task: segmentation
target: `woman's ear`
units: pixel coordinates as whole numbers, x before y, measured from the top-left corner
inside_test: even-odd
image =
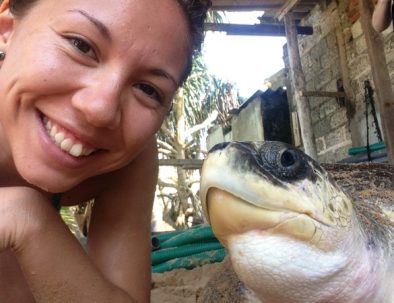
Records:
[[[5,47],[6,47],[13,32],[14,26],[14,17],[11,13],[9,9],[9,0],[5,0],[1,3],[0,8],[0,50],[5,51]]]

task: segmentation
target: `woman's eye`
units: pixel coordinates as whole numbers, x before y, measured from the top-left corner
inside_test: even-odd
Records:
[[[71,37],[67,39],[69,39],[70,43],[82,53],[94,58],[96,57],[94,50],[90,45],[89,43],[80,38],[75,37]]]
[[[160,95],[155,88],[150,85],[142,83],[135,85],[137,89],[141,90],[143,93],[147,95],[151,98],[159,102],[160,103],[162,103],[162,99]]]

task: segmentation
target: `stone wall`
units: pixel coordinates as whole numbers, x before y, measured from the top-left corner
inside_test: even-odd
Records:
[[[364,95],[364,80],[370,80],[373,88],[373,83],[368,55],[365,41],[358,15],[357,0],[351,1],[332,1],[325,7],[317,6],[313,9],[310,16],[304,21],[304,25],[313,26],[314,34],[310,36],[299,36],[299,46],[302,66],[306,80],[308,91],[337,91],[337,80],[342,78],[341,55],[339,44],[340,40],[338,36],[340,34],[345,44],[345,50],[342,54],[346,59],[344,67],[349,75],[352,95],[351,101],[354,108],[354,112],[348,110],[347,106],[341,106],[336,98],[320,97],[309,97],[310,101],[313,127],[318,151],[319,162],[333,162],[347,157],[349,147],[366,145],[366,125]],[[394,40],[391,26],[381,36],[386,46],[386,57],[393,80],[394,74]],[[370,125],[369,142],[374,144],[377,140],[372,123],[372,117],[369,117]],[[291,96],[291,89],[289,89],[289,98],[291,110],[296,111]],[[288,63],[286,51],[284,57],[286,69],[288,69]],[[375,95],[375,102],[378,102]]]

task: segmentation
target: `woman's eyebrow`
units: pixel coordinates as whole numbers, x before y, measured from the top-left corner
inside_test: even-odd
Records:
[[[78,9],[71,9],[73,10],[69,10],[69,12],[78,13],[80,14],[89,20],[99,31],[108,41],[111,41],[111,37],[110,32],[107,26],[99,20],[96,18],[88,14],[86,11]]]
[[[152,69],[150,72],[151,74],[165,78],[171,81],[175,87],[178,87],[179,85],[178,81],[175,80],[175,76],[174,78],[172,75],[165,71],[161,69]]]

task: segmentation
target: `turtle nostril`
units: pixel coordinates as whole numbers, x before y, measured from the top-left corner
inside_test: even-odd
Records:
[[[291,151],[285,150],[282,154],[280,160],[281,165],[284,167],[289,167],[295,164],[296,162],[295,156],[294,155]]]

